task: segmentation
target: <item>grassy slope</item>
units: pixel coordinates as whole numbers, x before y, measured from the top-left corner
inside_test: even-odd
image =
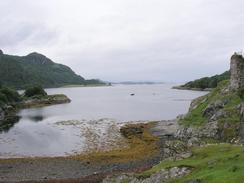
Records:
[[[240,120],[240,115],[238,109],[237,111],[237,107],[241,102],[241,100],[237,93],[232,93],[228,92],[224,93],[222,91],[228,86],[229,82],[230,81],[226,80],[219,83],[218,87],[213,90],[213,91],[206,95],[197,99],[196,98],[195,105],[196,107],[190,111],[189,112],[180,122],[182,124],[186,126],[200,126],[206,123],[209,120],[203,114],[204,110],[208,105],[217,101],[225,101],[225,104],[223,109],[226,113],[228,115],[224,117],[219,119],[220,124],[223,123],[227,122],[233,124],[237,124]]]
[[[187,180],[195,179],[199,179],[204,182],[211,183],[236,183],[243,182],[244,162],[244,146],[238,146],[227,144],[218,144],[216,145],[209,145],[205,147],[198,147],[193,149],[193,156],[189,158],[183,160],[173,161],[164,161],[159,164],[151,169],[139,175],[140,176],[148,176],[164,168],[168,168],[178,166],[184,166],[193,167],[193,172],[185,177],[171,181],[177,183],[183,182]]]

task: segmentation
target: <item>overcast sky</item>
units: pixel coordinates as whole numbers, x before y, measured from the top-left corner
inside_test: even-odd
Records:
[[[244,47],[244,0],[238,0],[42,0],[38,1],[32,0],[0,0],[0,47],[6,54],[25,55],[34,51],[44,54],[54,61],[68,65],[76,72],[86,78],[98,78],[108,81],[125,81],[129,80],[144,81],[158,81],[179,82],[224,72],[229,68],[229,58],[234,51],[241,51]]]

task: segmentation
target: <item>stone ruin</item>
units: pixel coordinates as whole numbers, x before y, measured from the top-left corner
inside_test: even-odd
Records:
[[[232,91],[236,91],[241,88],[244,87],[244,59],[242,55],[236,53],[231,57],[230,70],[231,75],[230,82],[230,88]]]
[[[230,82],[230,89],[233,91],[237,91],[242,88],[244,87],[244,59],[242,55],[240,54],[235,53],[231,58],[230,71],[231,75]],[[241,143],[244,144],[244,102],[242,102],[240,107],[241,121],[239,130],[240,140]]]

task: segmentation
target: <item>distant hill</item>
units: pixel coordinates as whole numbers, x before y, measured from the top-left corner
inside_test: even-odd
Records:
[[[0,84],[4,86],[16,88],[21,89],[34,85],[40,85],[46,88],[57,87],[68,85],[81,85],[98,84],[102,84],[102,82],[98,80],[86,80],[82,77],[78,75],[67,66],[53,62],[52,60],[41,54],[35,52],[31,53],[26,56],[15,56],[3,54],[3,53],[0,49]]]
[[[173,87],[176,89],[193,89],[202,90],[216,88],[218,84],[219,83],[224,80],[230,79],[230,72],[228,71],[225,72],[219,75],[215,75],[211,77],[206,77],[202,78],[192,81],[186,83],[186,84],[179,86]]]

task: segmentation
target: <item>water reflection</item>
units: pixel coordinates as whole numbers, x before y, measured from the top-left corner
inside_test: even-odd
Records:
[[[10,132],[8,131],[16,125],[14,124],[16,124],[20,121],[21,117],[19,116],[11,116],[4,120],[0,121],[0,133],[5,133]],[[44,120],[45,118],[45,117],[41,115],[38,115],[34,116],[26,116],[25,119],[27,119],[33,122],[39,122]]]
[[[31,121],[36,122],[42,121],[46,118],[43,117],[45,116],[39,115],[35,116],[30,116],[28,117]]]

